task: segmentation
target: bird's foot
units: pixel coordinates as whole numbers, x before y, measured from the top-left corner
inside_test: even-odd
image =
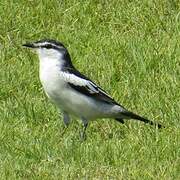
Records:
[[[81,131],[80,134],[80,139],[82,142],[86,140],[87,138],[86,133],[83,131]]]

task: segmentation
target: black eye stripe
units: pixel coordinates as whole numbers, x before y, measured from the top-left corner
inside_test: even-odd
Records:
[[[47,44],[39,46],[40,48],[53,49],[62,49],[59,47],[55,46],[51,44]]]
[[[50,49],[54,47],[54,46],[51,45],[51,44],[47,44],[40,47]]]

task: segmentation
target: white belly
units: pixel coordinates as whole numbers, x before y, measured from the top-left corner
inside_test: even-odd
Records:
[[[70,89],[70,87],[62,88],[60,84],[58,86],[56,85],[52,90],[51,86],[50,89],[47,84],[43,86],[48,96],[56,105],[58,107],[64,111],[68,112],[69,113],[82,118],[83,117],[87,119],[95,119],[102,116],[103,117],[105,117],[105,113],[108,111],[104,110],[109,108],[103,108],[100,104],[94,102],[94,100],[76,92],[75,90]]]
[[[55,103],[57,107],[69,113],[79,117],[82,118],[82,117],[88,119],[94,119],[104,117],[109,117],[113,113],[109,111],[115,106],[106,104],[102,105],[102,103],[98,103],[96,102],[91,98],[79,93],[76,91],[67,86],[65,82],[58,76],[59,75],[54,73],[45,77],[44,75],[41,79],[42,84],[46,93],[51,100]]]
[[[71,89],[71,87],[66,83],[62,73],[60,71],[59,67],[52,64],[52,67],[49,63],[48,66],[44,66],[40,67],[40,79],[44,89],[48,97],[55,103],[57,107],[68,113],[73,114],[81,118],[92,119],[100,118],[104,117],[108,117],[112,116],[112,110],[116,113],[119,107],[115,105],[112,105],[104,103],[96,102],[91,98],[79,93],[75,90]]]

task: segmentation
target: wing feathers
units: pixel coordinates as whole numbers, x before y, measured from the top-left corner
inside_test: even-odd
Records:
[[[85,95],[89,97],[91,97],[99,101],[102,101],[109,104],[117,104],[112,98],[108,96],[104,93],[102,92],[104,91],[100,91],[98,88],[91,85],[91,86],[88,85],[84,86],[80,86],[73,84],[69,82],[68,81],[69,86],[73,89],[80,93]]]
[[[68,69],[68,71],[62,72],[62,77],[64,77],[64,79],[72,89],[76,90],[78,92],[90,97],[94,98],[99,101],[102,101],[109,104],[114,104],[119,105],[115,100],[111,98],[108,94],[94,83],[92,81],[75,69]]]

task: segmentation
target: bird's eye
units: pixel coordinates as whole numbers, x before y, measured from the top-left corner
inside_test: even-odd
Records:
[[[47,45],[42,46],[43,48],[50,49],[52,48],[52,45],[50,44],[45,44]]]
[[[50,49],[52,48],[52,45],[51,44],[47,44],[46,46],[45,44],[45,48]]]

